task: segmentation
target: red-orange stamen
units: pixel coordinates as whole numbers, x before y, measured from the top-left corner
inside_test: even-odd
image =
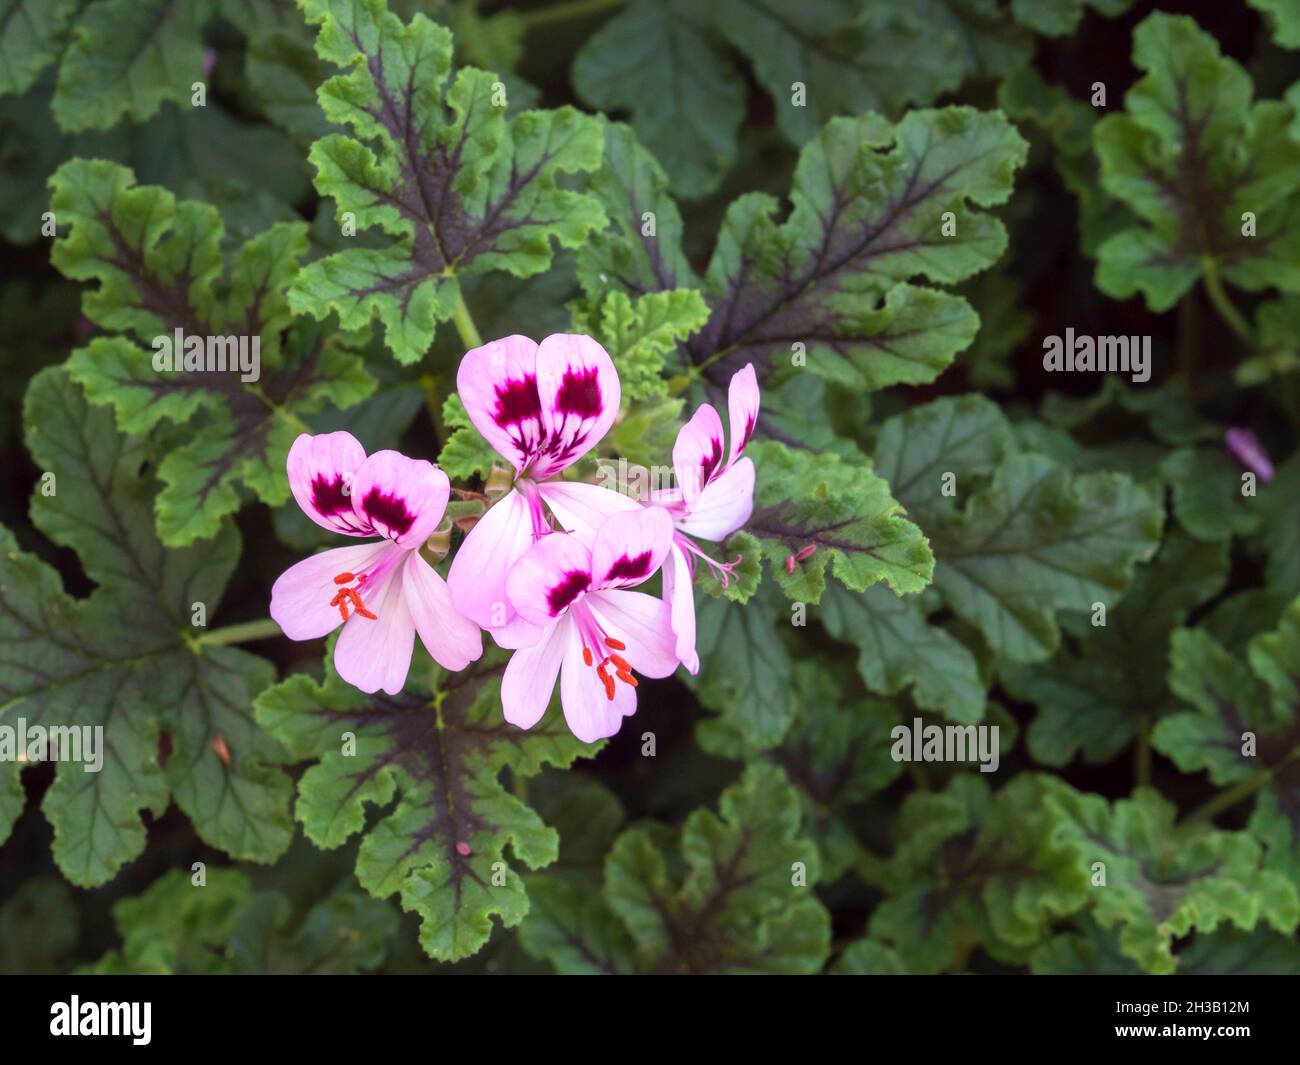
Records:
[[[613,663],[619,672],[630,672],[631,668],[627,661],[617,654],[612,654],[607,657],[606,661]]]
[[[372,620],[378,620],[377,615],[367,609],[357,588],[347,587],[340,587],[331,600],[329,605],[338,607],[343,620],[347,621],[349,617],[348,604],[351,603],[354,613],[359,616]],[[353,580],[357,580],[359,586],[365,583],[365,574],[358,578],[352,572],[345,572],[334,576],[334,582],[339,585],[343,585]]]
[[[626,645],[622,642],[612,637],[607,636],[604,638],[606,645],[617,651],[621,651],[626,649]]]
[[[583,656],[585,665],[589,667],[593,665],[593,657],[590,648],[583,646]]]

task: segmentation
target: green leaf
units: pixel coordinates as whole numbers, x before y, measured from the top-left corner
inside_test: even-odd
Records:
[[[852,464],[834,456],[790,449],[776,442],[756,441],[747,449],[759,472],[753,513],[745,528],[761,545],[774,579],[790,598],[816,604],[825,588],[828,566],[841,583],[858,592],[883,579],[899,595],[925,588],[933,572],[934,558],[920,529],[901,516],[903,509],[890,493],[889,485],[867,467]],[[810,547],[816,549],[789,571],[785,560]]]
[[[1268,588],[1288,597],[1300,595],[1300,455],[1294,455],[1278,466],[1274,481],[1259,486],[1259,502],[1260,518],[1258,528],[1252,539],[1252,546],[1268,555],[1265,577]]]
[[[461,293],[456,277],[502,270],[522,278],[542,273],[552,264],[553,246],[577,247],[606,221],[596,198],[558,186],[562,175],[595,170],[602,156],[599,124],[571,108],[525,112],[507,119],[495,75],[464,67],[453,78],[451,33],[418,14],[407,25],[387,10],[384,0],[303,0],[308,21],[320,27],[315,48],[322,59],[348,70],[324,82],[317,95],[326,118],[356,135],[331,134],[315,142],[310,153],[318,192],[336,201],[336,218],[358,230],[377,229],[393,240],[380,247],[349,248],[312,263],[294,280],[289,299],[295,310],[323,318],[336,311],[345,328],[361,328],[377,317],[384,325],[388,347],[403,364],[417,361],[431,345],[437,324],[450,319]]]
[[[896,951],[868,937],[864,937],[849,944],[844,950],[830,971],[838,975],[906,975],[907,971]]]
[[[1037,713],[1027,735],[1029,751],[1038,763],[1064,767],[1079,753],[1087,763],[1105,763],[1134,741],[1141,722],[1152,720],[1174,708],[1159,664],[1168,658],[1170,637],[1193,609],[1216,594],[1227,580],[1228,562],[1224,544],[1199,542],[1175,531],[1151,564],[1137,568],[1132,586],[1118,604],[1109,604],[1101,625],[1093,623],[1095,615],[1064,615],[1063,624],[1073,649],[1061,649],[1047,662],[1026,664],[1004,663],[1001,673],[1002,684],[1015,699],[1037,706]]]
[[[558,838],[533,810],[500,785],[504,767],[519,777],[534,776],[545,763],[564,767],[592,749],[573,738],[555,713],[527,732],[502,719],[498,683],[471,669],[431,691],[410,679],[403,694],[368,696],[340,680],[329,665],[323,683],[300,674],[263,693],[257,701],[257,720],[285,744],[296,759],[316,761],[300,779],[296,813],[312,843],[331,850],[364,829],[356,872],[362,887],[378,899],[399,893],[403,908],[421,916],[421,947],[438,960],[459,960],[480,951],[490,935],[495,915],[506,928],[518,925],[530,905],[519,875],[504,862],[507,845],[516,859],[534,870],[555,861]],[[396,807],[367,829],[366,806],[387,806],[400,794]]]
[[[64,971],[64,957],[76,948],[79,934],[79,915],[72,891],[66,882],[55,876],[32,875],[24,881],[0,908],[0,973],[16,976],[51,975]]]
[[[1012,13],[1018,22],[1044,35],[1058,37],[1075,32],[1084,15],[1085,9],[1085,0],[1012,0]],[[1133,0],[1086,0],[1102,14],[1112,17],[1123,13],[1131,4]]]
[[[1215,785],[1244,785],[1243,797],[1253,790],[1259,795],[1252,828],[1268,843],[1288,876],[1300,869],[1300,747],[1300,701],[1296,695],[1300,671],[1300,600],[1290,604],[1274,631],[1253,637],[1243,658],[1234,656],[1204,629],[1182,629],[1173,635],[1169,684],[1175,694],[1196,709],[1164,718],[1153,734],[1154,747],[1172,759],[1183,772],[1206,770]]]
[[[806,143],[831,117],[875,110],[896,116],[909,104],[928,104],[947,91],[955,90],[973,69],[969,62],[970,28],[957,9],[978,7],[980,3],[931,4],[931,11],[917,11],[916,5],[897,1],[858,6],[845,0],[814,0],[801,4],[796,14],[777,0],[725,0],[711,9],[716,30],[751,60],[757,82],[773,97],[780,129],[796,144]]]
[[[466,479],[476,476],[485,478],[494,465],[499,465],[502,460],[472,425],[457,394],[449,395],[443,406],[443,420],[449,434],[438,455],[438,465],[450,478]]]
[[[965,511],[938,524],[931,535],[936,554],[935,585],[955,612],[979,627],[994,650],[1014,661],[1031,661],[1048,656],[1060,642],[1054,614],[1061,610],[1091,610],[1092,604],[1122,593],[1130,582],[1134,564],[1151,556],[1158,546],[1163,516],[1159,500],[1146,488],[1119,474],[1071,475],[1050,460],[1034,455],[1013,455],[1000,466],[989,486],[971,497]]]
[[[749,767],[738,783],[724,791],[719,804],[720,817],[707,809],[696,810],[685,821],[679,842],[634,827],[618,838],[605,862],[604,900],[632,936],[642,971],[684,973],[813,973],[820,969],[829,951],[829,916],[813,890],[819,868],[816,848],[800,835],[800,799],[778,768],[757,764]],[[802,871],[803,887],[795,884]]]
[[[1020,964],[1058,918],[1081,910],[1088,902],[1087,868],[1079,858],[1077,845],[1062,840],[1063,817],[1052,798],[1067,786],[1052,778],[1031,774],[1019,775],[995,795],[979,773],[956,775],[942,793],[916,792],[907,797],[893,831],[899,844],[888,864],[887,876],[897,887],[871,914],[870,937],[893,949],[909,972],[930,973],[961,969],[972,946],[980,945],[995,958]]]
[[[1230,458],[1222,447],[1214,448],[1182,448],[1168,455],[1160,465],[1160,473],[1171,486],[1174,512],[1180,522],[1192,535],[1204,540],[1227,540],[1235,535],[1246,535],[1256,527],[1260,514],[1254,498],[1243,495],[1242,468]]]
[[[1300,290],[1300,227],[1296,222],[1294,172],[1300,164],[1300,145],[1285,134],[1293,112],[1281,101],[1252,102],[1253,88],[1249,75],[1233,60],[1221,56],[1218,43],[1190,18],[1154,13],[1138,26],[1134,35],[1134,63],[1147,73],[1127,92],[1125,113],[1105,116],[1095,125],[1094,140],[1105,190],[1126,203],[1144,224],[1111,236],[1098,250],[1097,285],[1107,294],[1121,299],[1142,291],[1152,311],[1167,311],[1208,269],[1243,289],[1256,291],[1272,285],[1291,291]],[[1243,235],[1243,214],[1255,215],[1257,236]]]
[[[165,101],[189,104],[194,82],[204,82],[202,28],[213,12],[213,0],[101,0],[88,6],[77,22],[60,69],[52,110],[61,127],[70,131],[110,128],[126,114],[137,122],[153,116]]]
[[[628,111],[639,138],[664,166],[681,196],[693,199],[713,191],[737,157],[737,132],[746,109],[743,82],[728,57],[716,49],[684,0],[636,0],[590,35],[573,60],[572,77],[577,94],[593,109]]]
[[[120,900],[113,907],[113,919],[124,944],[81,971],[102,974],[147,974],[356,973],[377,967],[387,952],[387,941],[397,929],[397,915],[388,905],[371,899],[349,886],[338,887],[296,918],[289,900],[277,892],[254,892],[246,876],[238,870],[216,867],[204,870],[203,883],[196,883],[188,870],[172,870],[162,875],[141,895]]]
[[[743,605],[718,598],[698,598],[696,605],[696,647],[702,667],[697,677],[684,677],[703,705],[718,712],[720,720],[701,722],[701,746],[711,747],[710,732],[740,734],[753,749],[765,749],[779,743],[793,719],[794,706],[790,691],[791,660],[780,630],[787,623],[783,614],[787,606],[768,589]]]
[[[926,612],[918,597],[898,597],[878,584],[859,594],[831,585],[821,599],[820,617],[830,636],[858,647],[857,669],[869,691],[892,696],[909,687],[913,701],[921,708],[943,713],[950,720],[964,724],[979,722],[985,713],[985,690],[974,656],[957,638],[926,621]]]
[[[763,193],[749,193],[734,201],[727,211],[702,290],[712,312],[707,325],[684,344],[684,355],[720,385],[745,362],[756,362],[762,377],[769,363],[801,367],[858,391],[932,381],[973,338],[979,321],[963,300],[949,293],[908,283],[917,278],[944,285],[959,283],[989,266],[1003,251],[1007,237],[1000,221],[977,209],[1005,201],[1027,146],[1001,114],[952,108],[912,112],[894,128],[877,115],[834,119],[803,149],[794,177],[789,216],[778,223],[779,201]],[[579,275],[590,297],[612,287],[633,293],[695,286],[680,253],[680,222],[664,193],[662,175],[624,132],[612,145],[603,171],[592,185],[617,227],[579,253]],[[649,210],[656,218],[655,236],[642,233],[642,215]],[[946,212],[955,230],[944,236]]]
[[[816,844],[821,858],[821,881],[831,884],[860,862],[862,850],[852,823],[853,809],[890,785],[903,773],[903,764],[893,758],[891,730],[901,721],[899,708],[881,700],[860,698],[850,678],[826,668],[823,663],[802,660],[795,665],[790,689],[795,708],[791,726],[779,746],[761,753],[743,731],[729,731],[730,720],[722,718],[700,731],[701,744],[710,754],[733,759],[754,759],[760,755],[783,769],[803,799],[806,830]]]
[[[1070,816],[1060,838],[1074,841],[1095,877],[1095,863],[1104,863],[1105,886],[1092,886],[1093,916],[1102,929],[1119,928],[1119,950],[1148,973],[1171,973],[1177,968],[1172,941],[1193,931],[1207,933],[1229,924],[1247,933],[1265,925],[1289,935],[1300,921],[1300,900],[1295,887],[1282,873],[1260,870],[1261,848],[1246,832],[1223,832],[1195,822],[1175,827],[1176,807],[1150,788],[1141,788],[1129,799],[1109,804],[1100,796],[1061,789],[1052,801]]]
[[[1300,4],[1295,0],[1247,0],[1252,7],[1264,14],[1273,41],[1281,47],[1292,49],[1300,48]]]
[[[18,548],[8,530],[1,531],[0,709],[7,724],[102,727],[102,771],[91,772],[73,761],[59,766],[42,806],[54,829],[54,857],[69,880],[84,887],[103,883],[144,850],[145,834],[141,810],[160,817],[173,797],[205,842],[238,858],[271,862],[289,845],[289,780],[278,767],[284,752],[252,722],[251,700],[275,675],[267,661],[232,648],[206,645],[193,623],[197,606],[212,619],[239,552],[239,536],[228,526],[201,548],[165,551],[154,534],[151,509],[154,485],[139,473],[146,457],[139,441],[115,434],[110,414],[90,407],[62,370],[50,369],[33,379],[24,412],[30,450],[37,467],[53,475],[53,494],[37,493],[32,502],[32,519],[55,543],[76,550],[88,577],[99,586],[89,598],[75,601],[63,591],[56,571]],[[6,833],[21,806],[20,763],[10,762],[0,803],[0,826]],[[171,752],[160,761],[159,744],[165,733]],[[219,757],[213,741],[220,738],[230,759]]]
[[[677,345],[703,326],[710,313],[698,291],[683,289],[649,293],[632,300],[623,292],[612,292],[606,295],[585,326],[608,351],[618,371],[625,404],[647,399],[662,399],[668,395],[668,383],[664,375],[668,369],[667,357],[676,351]]]
[[[69,231],[55,242],[51,258],[66,277],[99,282],[83,296],[84,313],[102,329],[122,335],[98,337],[72,354],[68,369],[93,403],[112,403],[123,432],[145,434],[166,420],[180,427],[161,450],[159,474],[166,487],[157,500],[158,528],[165,544],[181,546],[214,534],[224,517],[239,508],[241,488],[248,488],[270,506],[285,502],[289,494],[283,463],[293,439],[306,428],[300,418],[331,403],[345,407],[365,397],[375,386],[350,348],[361,339],[307,322],[294,323],[283,294],[307,245],[305,225],[280,223],[247,242],[225,263],[220,249],[223,227],[214,207],[194,201],[177,201],[164,188],[135,185],[131,171],[109,162],[72,160],[52,177],[54,211]],[[176,369],[194,342],[204,344],[216,370]],[[185,340],[182,350],[175,344],[178,329]],[[177,363],[160,362],[170,352]]]
[[[0,5],[0,95],[23,94],[33,86],[41,72],[58,58],[66,40],[69,23],[80,7],[78,0],[4,0]]]
[[[977,626],[994,651],[1016,662],[1047,658],[1059,644],[1058,611],[1090,611],[1095,601],[1109,602],[1128,586],[1134,564],[1151,556],[1158,545],[1163,513],[1153,491],[1119,474],[1074,475],[1045,455],[1006,453],[1010,429],[994,405],[977,397],[941,400],[886,421],[876,445],[876,465],[908,512],[924,528],[935,554],[934,585],[957,615]],[[991,482],[982,482],[995,461]]]
[[[1095,258],[1097,249],[1108,237],[1133,225],[1134,217],[1127,207],[1107,194],[1101,187],[1099,159],[1093,149],[1092,132],[1098,120],[1098,110],[1088,102],[1076,99],[1059,85],[1047,83],[1034,67],[1026,66],[1009,75],[999,86],[998,103],[1013,119],[1038,125],[1050,139],[1053,160],[1063,183],[1077,199],[1080,244],[1084,253]]]

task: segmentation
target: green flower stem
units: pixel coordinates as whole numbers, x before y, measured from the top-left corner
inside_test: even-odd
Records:
[[[519,17],[524,26],[529,29],[561,21],[580,18],[621,6],[625,0],[565,0],[550,6],[520,13]]]
[[[453,313],[455,326],[462,341],[466,348],[475,348],[481,346],[483,342],[462,293],[458,290],[457,297]]]
[[[197,643],[204,645],[228,645],[279,636],[281,632],[280,626],[272,619],[267,618],[232,625],[212,630],[197,637]]]
[[[1201,261],[1204,285],[1211,302],[1220,316],[1239,338],[1252,348],[1256,347],[1254,332],[1249,323],[1232,302],[1225,290],[1219,277],[1215,260],[1209,256],[1204,256]]]
[[[1225,789],[1192,811],[1184,820],[1188,823],[1209,821],[1223,811],[1230,808],[1247,798],[1271,779],[1273,774],[1271,770],[1266,770]]]

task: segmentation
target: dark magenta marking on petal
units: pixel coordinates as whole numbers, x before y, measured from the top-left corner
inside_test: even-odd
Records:
[[[575,415],[583,419],[591,419],[599,416],[603,409],[603,405],[598,380],[598,370],[595,366],[576,372],[571,369],[567,369],[556,397],[556,407],[561,413]]]
[[[715,438],[711,441],[712,448],[711,453],[703,457],[701,464],[701,486],[708,483],[717,469],[722,459],[723,451],[723,444],[721,439]]]
[[[323,515],[330,516],[345,512],[350,516],[353,511],[350,499],[347,493],[345,480],[342,475],[335,475],[333,481],[327,480],[325,476],[318,474],[312,480],[312,502],[317,511]]]
[[[738,452],[744,448],[751,439],[755,425],[755,416],[751,414],[747,418],[746,426],[741,438],[740,444],[737,450]]]
[[[373,521],[383,525],[395,536],[400,536],[406,533],[414,523],[416,517],[408,509],[404,500],[395,495],[387,494],[376,488],[371,488],[363,502],[362,509]]]
[[[548,592],[548,606],[553,617],[557,616],[582,593],[586,591],[591,581],[591,574],[579,571],[572,571],[567,573],[564,580]]]
[[[606,580],[643,578],[649,574],[651,559],[651,553],[647,551],[633,557],[625,555],[618,559],[610,568],[606,576]]]
[[[496,423],[503,428],[532,419],[540,420],[541,412],[540,398],[537,389],[535,376],[529,375],[522,379],[509,381],[503,386],[495,386],[497,405],[493,417]]]

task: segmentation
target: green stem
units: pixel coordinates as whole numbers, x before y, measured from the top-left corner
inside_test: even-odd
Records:
[[[526,29],[561,21],[585,17],[609,9],[621,6],[625,0],[565,0],[546,7],[520,13],[519,17]]]
[[[455,326],[464,345],[468,348],[479,348],[483,343],[462,293],[458,292],[453,314]]]
[[[1189,822],[1202,822],[1211,820],[1220,813],[1244,800],[1273,778],[1273,770],[1265,770],[1257,774],[1225,789],[1191,812],[1184,821]]]
[[[1232,302],[1225,290],[1218,275],[1216,262],[1211,256],[1204,256],[1201,261],[1204,285],[1211,302],[1220,316],[1240,339],[1253,349],[1255,345],[1254,331],[1247,320]]]
[[[197,637],[197,643],[208,645],[226,645],[245,642],[278,636],[281,632],[280,626],[273,619],[267,618],[232,625],[212,630]]]

